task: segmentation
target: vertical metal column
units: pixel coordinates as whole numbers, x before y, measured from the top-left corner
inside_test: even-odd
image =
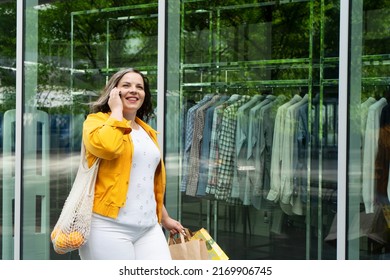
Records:
[[[7,260],[13,259],[15,255],[14,252],[19,252],[18,248],[15,248],[14,235],[13,214],[14,216],[13,207],[13,203],[16,207],[15,195],[16,191],[16,175],[13,170],[19,166],[18,162],[20,162],[13,153],[12,150],[13,143],[16,139],[12,137],[14,129],[17,129],[16,120],[16,110],[9,110],[4,113],[3,138],[3,155],[2,159],[3,169],[3,173],[2,210],[2,259]],[[15,226],[15,241],[17,237],[18,244],[19,246],[20,228]],[[20,195],[18,198],[20,202]]]
[[[339,109],[338,114],[339,118],[338,135],[338,171],[337,204],[337,260],[346,260],[346,219],[347,207],[346,203],[347,199],[347,177],[348,173],[347,164],[347,140],[348,116],[346,112],[348,112],[349,72],[349,21],[350,17],[349,4],[349,0],[340,0],[340,31],[339,54]]]
[[[47,114],[36,110],[35,105],[25,106],[25,100],[29,101],[34,100],[36,92],[38,51],[37,36],[32,36],[38,30],[36,25],[31,23],[37,23],[37,12],[34,8],[38,1],[17,1],[17,10],[16,83],[16,109],[8,111],[5,115],[5,136],[11,144],[7,144],[8,149],[6,153],[12,157],[12,140],[15,144],[14,164],[14,172],[12,176],[12,165],[10,166],[11,172],[5,172],[7,184],[3,198],[7,207],[11,201],[11,206],[3,210],[3,215],[7,215],[3,221],[7,226],[7,231],[12,233],[7,241],[14,245],[8,246],[6,253],[3,249],[4,258],[22,259],[46,259],[49,255],[49,245],[48,241],[49,233],[49,196],[48,145],[49,139]],[[40,155],[38,154],[37,145],[39,136],[42,142]],[[42,130],[42,136],[38,134],[38,122]],[[25,37],[26,31],[31,36]],[[23,136],[29,135],[28,140]]]
[[[25,1],[17,1],[17,29],[16,70],[16,104],[15,147],[15,191],[14,210],[15,208],[14,217],[14,259],[19,261],[21,253],[21,203],[22,181],[23,172],[22,171],[22,154],[23,132],[22,130],[23,126],[23,87],[24,65],[24,19]]]
[[[324,90],[322,80],[323,82],[323,65],[325,53],[324,50],[324,30],[325,18],[324,11],[325,3],[322,1],[320,11],[321,22],[320,53],[320,59],[322,60],[320,63],[320,84],[319,99],[318,112],[319,116],[318,118],[319,126],[318,137],[319,141],[318,162],[319,162],[318,169],[318,198],[317,229],[318,227],[317,233],[318,237],[317,242],[317,259],[320,260],[322,259],[323,229],[323,207],[322,203],[323,189],[323,152],[323,148],[324,144],[323,137],[324,126],[323,119],[323,112]]]
[[[158,141],[164,155],[164,130],[165,108],[165,88],[166,90],[165,81],[165,56],[166,52],[165,48],[166,42],[165,38],[166,22],[166,0],[159,0],[158,3],[158,46],[157,69],[157,130],[160,132]]]

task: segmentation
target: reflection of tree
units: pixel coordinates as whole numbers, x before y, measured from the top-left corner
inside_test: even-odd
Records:
[[[15,72],[16,63],[15,59],[16,55],[16,1],[11,1],[1,4],[0,5],[0,75],[0,96],[1,104],[0,111],[3,112],[15,108],[16,100],[15,92],[16,76],[16,70]]]
[[[39,57],[42,68],[39,75],[40,83],[39,90],[51,91],[55,90],[52,85],[69,88],[71,78],[73,85],[73,90],[80,91],[97,91],[105,84],[105,75],[107,75],[106,60],[107,37],[109,34],[110,47],[109,51],[110,59],[109,67],[114,68],[133,66],[133,62],[140,60],[143,65],[153,65],[157,63],[156,59],[157,17],[155,22],[141,19],[133,20],[125,18],[144,13],[152,13],[157,14],[157,5],[148,6],[131,10],[124,8],[131,6],[130,1],[119,0],[103,1],[78,1],[53,1],[48,9],[39,12],[39,32],[40,36]],[[129,39],[135,37],[143,45],[135,52],[129,51]],[[82,71],[76,71],[70,78],[71,37],[73,41],[73,69]],[[90,96],[86,96],[83,102],[83,95],[78,95],[77,99],[81,105],[89,101]],[[148,41],[150,34],[153,34],[155,40],[153,44]],[[142,1],[133,1],[138,7]],[[73,35],[70,31],[73,18]],[[126,20],[117,20],[119,17]]]
[[[364,34],[365,38],[364,43],[365,47],[364,50],[365,54],[390,54],[390,37],[389,33],[390,27],[390,19],[389,15],[390,11],[390,0],[379,0],[377,1],[364,1],[364,5],[365,17]]]
[[[72,34],[74,41],[74,68],[85,71],[73,76],[76,89],[97,91],[105,82],[107,27],[109,22],[110,60],[110,67],[143,66],[156,65],[157,49],[157,1],[148,0],[142,1],[103,0],[93,1],[78,0],[68,1],[54,0],[46,9],[38,10],[38,53],[38,92],[52,92],[60,88],[68,88],[71,82],[70,68],[71,42]],[[186,63],[205,63],[219,60],[229,62],[268,59],[308,58],[310,32],[313,32],[313,49],[314,59],[319,58],[320,50],[320,31],[321,23],[320,10],[325,10],[323,46],[327,57],[338,57],[339,1],[313,1],[314,17],[310,23],[310,1],[291,2],[283,4],[276,1],[271,5],[265,4],[256,8],[220,9],[219,25],[221,33],[217,33],[217,20],[219,7],[247,5],[249,1],[237,0],[218,0],[216,1],[195,1],[185,3],[185,11],[209,9],[208,11],[185,15],[184,27]],[[389,17],[384,16],[389,10],[389,0],[364,0],[363,54],[389,54]],[[1,87],[15,87],[15,79],[16,51],[16,1],[7,1],[0,5],[0,69]],[[365,77],[387,75],[388,67],[367,67],[363,69]],[[274,69],[272,78],[283,78],[301,74],[296,69],[293,75],[290,70]],[[142,8],[118,9],[114,8],[145,4]],[[71,16],[73,12],[74,18],[74,31],[71,35]],[[237,79],[242,75],[242,71],[230,75],[237,75]],[[267,22],[272,27],[267,34]],[[10,102],[14,102],[14,98],[4,97]],[[7,94],[13,94],[14,90],[7,89]],[[265,56],[258,55],[266,51],[270,51]],[[259,75],[254,72],[249,75]]]
[[[144,17],[140,16],[140,18],[135,19],[127,18],[114,20],[110,22],[110,61],[111,67],[128,67],[130,62],[132,66],[140,65],[144,66],[149,65],[156,65],[157,63],[157,17],[152,18],[151,19],[147,13]]]
[[[211,3],[208,9],[202,9],[197,2],[185,4],[184,25],[185,63],[232,62],[264,60],[280,60],[296,58],[308,58],[310,49],[310,37],[313,33],[313,52],[318,58],[320,51],[321,2],[315,0],[313,4],[308,1],[291,2],[282,4],[274,3],[263,3],[254,4],[247,1],[233,0],[229,1],[219,1]],[[268,75],[268,79],[298,79],[306,74],[302,71],[295,69],[295,74],[289,69],[283,69],[273,68]],[[326,31],[327,41],[327,52],[333,54],[338,53],[338,32],[333,32],[333,28],[338,30],[338,25],[334,27],[328,26]],[[337,5],[328,1],[324,8],[326,16],[332,17],[338,14]],[[264,79],[264,71],[255,71],[255,67],[245,73],[255,80]],[[232,80],[239,80],[243,73],[242,71],[231,72],[229,74]],[[333,18],[327,18],[327,25],[336,23]],[[313,16],[311,17],[311,5],[313,5]]]
[[[0,51],[1,66],[15,67],[13,58],[16,56],[16,1],[10,1],[0,5],[0,40],[1,44]]]
[[[16,73],[15,71],[16,63],[15,59],[16,55],[16,1],[10,1],[0,5],[0,75],[0,81],[1,93],[0,91],[2,101],[1,112],[15,107],[15,95]]]

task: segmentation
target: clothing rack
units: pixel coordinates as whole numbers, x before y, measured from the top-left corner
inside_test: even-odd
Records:
[[[216,26],[209,26],[215,37],[210,36],[207,62],[197,63],[186,63],[183,55],[181,59],[181,66],[182,82],[180,89],[183,94],[190,94],[197,92],[219,94],[234,94],[242,90],[250,95],[267,91],[273,93],[278,93],[284,89],[289,89],[313,96],[317,91],[320,95],[320,100],[311,99],[312,105],[319,106],[325,103],[331,106],[331,111],[325,111],[325,121],[331,120],[330,114],[334,115],[332,126],[337,129],[337,110],[338,99],[333,97],[338,95],[338,79],[325,77],[324,72],[325,68],[337,68],[339,61],[337,57],[326,57],[323,43],[320,47],[320,58],[313,61],[313,36],[314,28],[313,23],[314,13],[312,5],[306,5],[310,11],[310,18],[308,27],[311,31],[308,45],[309,51],[307,57],[290,59],[270,59],[243,61],[231,61],[227,62],[221,61],[218,51],[219,46],[214,44],[213,40],[218,41],[220,35],[220,12],[231,10],[237,11],[241,8],[247,8],[246,4],[222,7],[214,7],[206,11],[197,11],[207,13],[209,21],[215,16]],[[251,78],[252,70],[283,70],[292,68],[308,71],[303,75],[301,71],[296,75],[296,79],[288,79],[272,78],[272,73],[262,73],[265,77]],[[214,200],[207,200],[207,207],[211,211],[207,211],[207,226],[211,229],[212,219],[214,226],[214,237],[217,236],[219,202]],[[320,148],[317,155],[320,162],[327,147],[331,149],[337,146],[337,134],[335,134],[333,141],[313,143],[309,145],[308,155],[309,165],[313,144]],[[317,250],[318,259],[321,259],[323,242],[322,234],[322,205],[318,204],[317,216],[318,232]],[[382,86],[389,85],[389,77],[375,77],[371,78],[362,78],[362,86]],[[389,61],[390,55],[376,55],[374,56],[363,56],[363,65],[377,65],[377,61]],[[316,175],[312,175],[309,169],[308,177],[317,176],[318,182],[318,192],[317,197],[321,204],[322,189],[328,183],[322,182],[323,176],[321,163],[318,167],[320,172]],[[325,12],[321,9],[320,20],[320,43],[325,42],[324,38]],[[307,206],[307,235],[311,235],[311,207],[310,202]],[[275,6],[279,4],[275,2],[253,3],[252,8],[264,6]],[[185,16],[191,14],[191,10],[186,10],[184,6],[189,1],[184,1],[181,9],[186,11],[182,20],[183,24]],[[191,81],[184,79],[186,73],[192,73]],[[310,196],[311,181],[307,181],[307,185]],[[244,219],[246,223],[244,233],[248,224],[250,228],[250,220]],[[322,136],[329,141],[326,130]],[[307,258],[310,259],[310,250],[307,248]],[[313,73],[319,73],[319,77],[313,78]],[[332,97],[329,96],[329,90],[332,90]],[[320,126],[326,126],[326,123],[321,123]],[[316,115],[317,121],[322,122]],[[205,79],[207,73],[208,80]]]

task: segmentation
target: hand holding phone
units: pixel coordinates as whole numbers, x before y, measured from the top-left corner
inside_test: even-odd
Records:
[[[123,104],[121,98],[121,90],[120,92],[117,88],[113,88],[110,93],[109,97],[108,104],[112,112],[113,111],[118,110],[122,111],[123,109]]]

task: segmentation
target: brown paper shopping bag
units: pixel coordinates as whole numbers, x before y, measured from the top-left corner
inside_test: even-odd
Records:
[[[387,228],[390,229],[390,205],[386,204],[388,205],[383,205],[382,208],[383,213],[385,221],[386,221]]]
[[[208,260],[208,254],[206,244],[204,240],[196,239],[191,240],[192,233],[187,229],[185,230],[186,235],[180,234],[178,238],[171,234],[168,240],[169,249],[173,260]]]
[[[229,258],[226,254],[215,241],[210,235],[206,229],[203,228],[193,233],[191,240],[196,240],[196,239],[205,241],[207,247],[209,260],[228,260]]]

